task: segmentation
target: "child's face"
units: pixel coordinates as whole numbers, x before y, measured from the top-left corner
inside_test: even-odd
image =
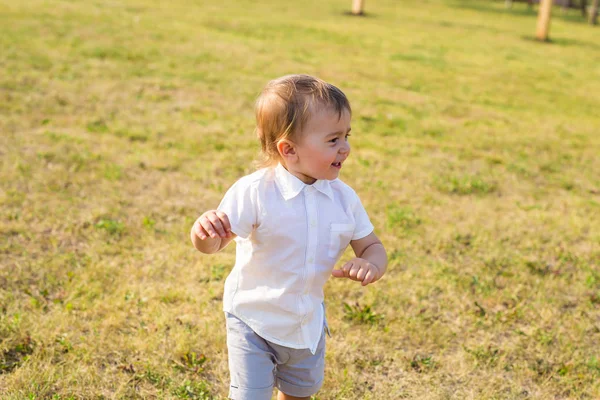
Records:
[[[296,146],[297,159],[292,168],[292,172],[305,183],[311,184],[320,179],[332,180],[337,178],[343,164],[350,152],[349,137],[351,116],[348,110],[344,110],[339,118],[337,111],[321,107],[315,111],[304,125]]]

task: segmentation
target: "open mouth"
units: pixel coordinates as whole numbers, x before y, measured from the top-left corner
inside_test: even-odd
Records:
[[[332,163],[332,167],[333,166],[336,168],[341,168],[342,163],[340,162],[335,162],[337,163]]]

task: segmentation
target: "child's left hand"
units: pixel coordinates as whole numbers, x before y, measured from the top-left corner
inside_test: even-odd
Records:
[[[332,275],[337,278],[343,278],[345,277],[355,281],[360,281],[363,286],[373,283],[381,278],[381,274],[379,268],[365,259],[359,258],[354,258],[346,263],[341,269],[335,269],[332,271]]]

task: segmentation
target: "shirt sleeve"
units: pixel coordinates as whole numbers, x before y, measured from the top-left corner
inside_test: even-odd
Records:
[[[217,209],[226,214],[230,222],[232,232],[238,236],[245,239],[249,237],[256,224],[257,218],[257,208],[255,191],[252,184],[242,178],[235,183],[226,193]]]
[[[355,194],[356,198],[355,200],[353,212],[355,221],[355,227],[354,234],[351,240],[357,240],[365,237],[374,231],[374,227],[369,218],[367,213],[362,204],[359,197]]]

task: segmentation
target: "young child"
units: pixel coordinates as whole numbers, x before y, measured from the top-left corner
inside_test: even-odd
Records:
[[[261,143],[264,168],[240,179],[228,190],[217,209],[205,212],[195,222],[191,231],[191,239],[196,249],[207,254],[218,252],[232,241],[236,241],[236,264],[225,282],[224,308],[226,319],[229,366],[231,379],[229,397],[236,400],[270,400],[275,385],[279,390],[278,399],[308,399],[320,389],[324,375],[325,332],[329,333],[325,317],[323,287],[329,276],[360,281],[363,287],[380,279],[386,271],[387,259],[384,247],[373,231],[373,227],[356,193],[337,177],[350,152],[349,138],[351,115],[350,105],[342,90],[319,79],[305,75],[290,75],[269,82],[258,99],[256,106],[257,133]],[[333,267],[349,243],[357,256],[337,271]]]

